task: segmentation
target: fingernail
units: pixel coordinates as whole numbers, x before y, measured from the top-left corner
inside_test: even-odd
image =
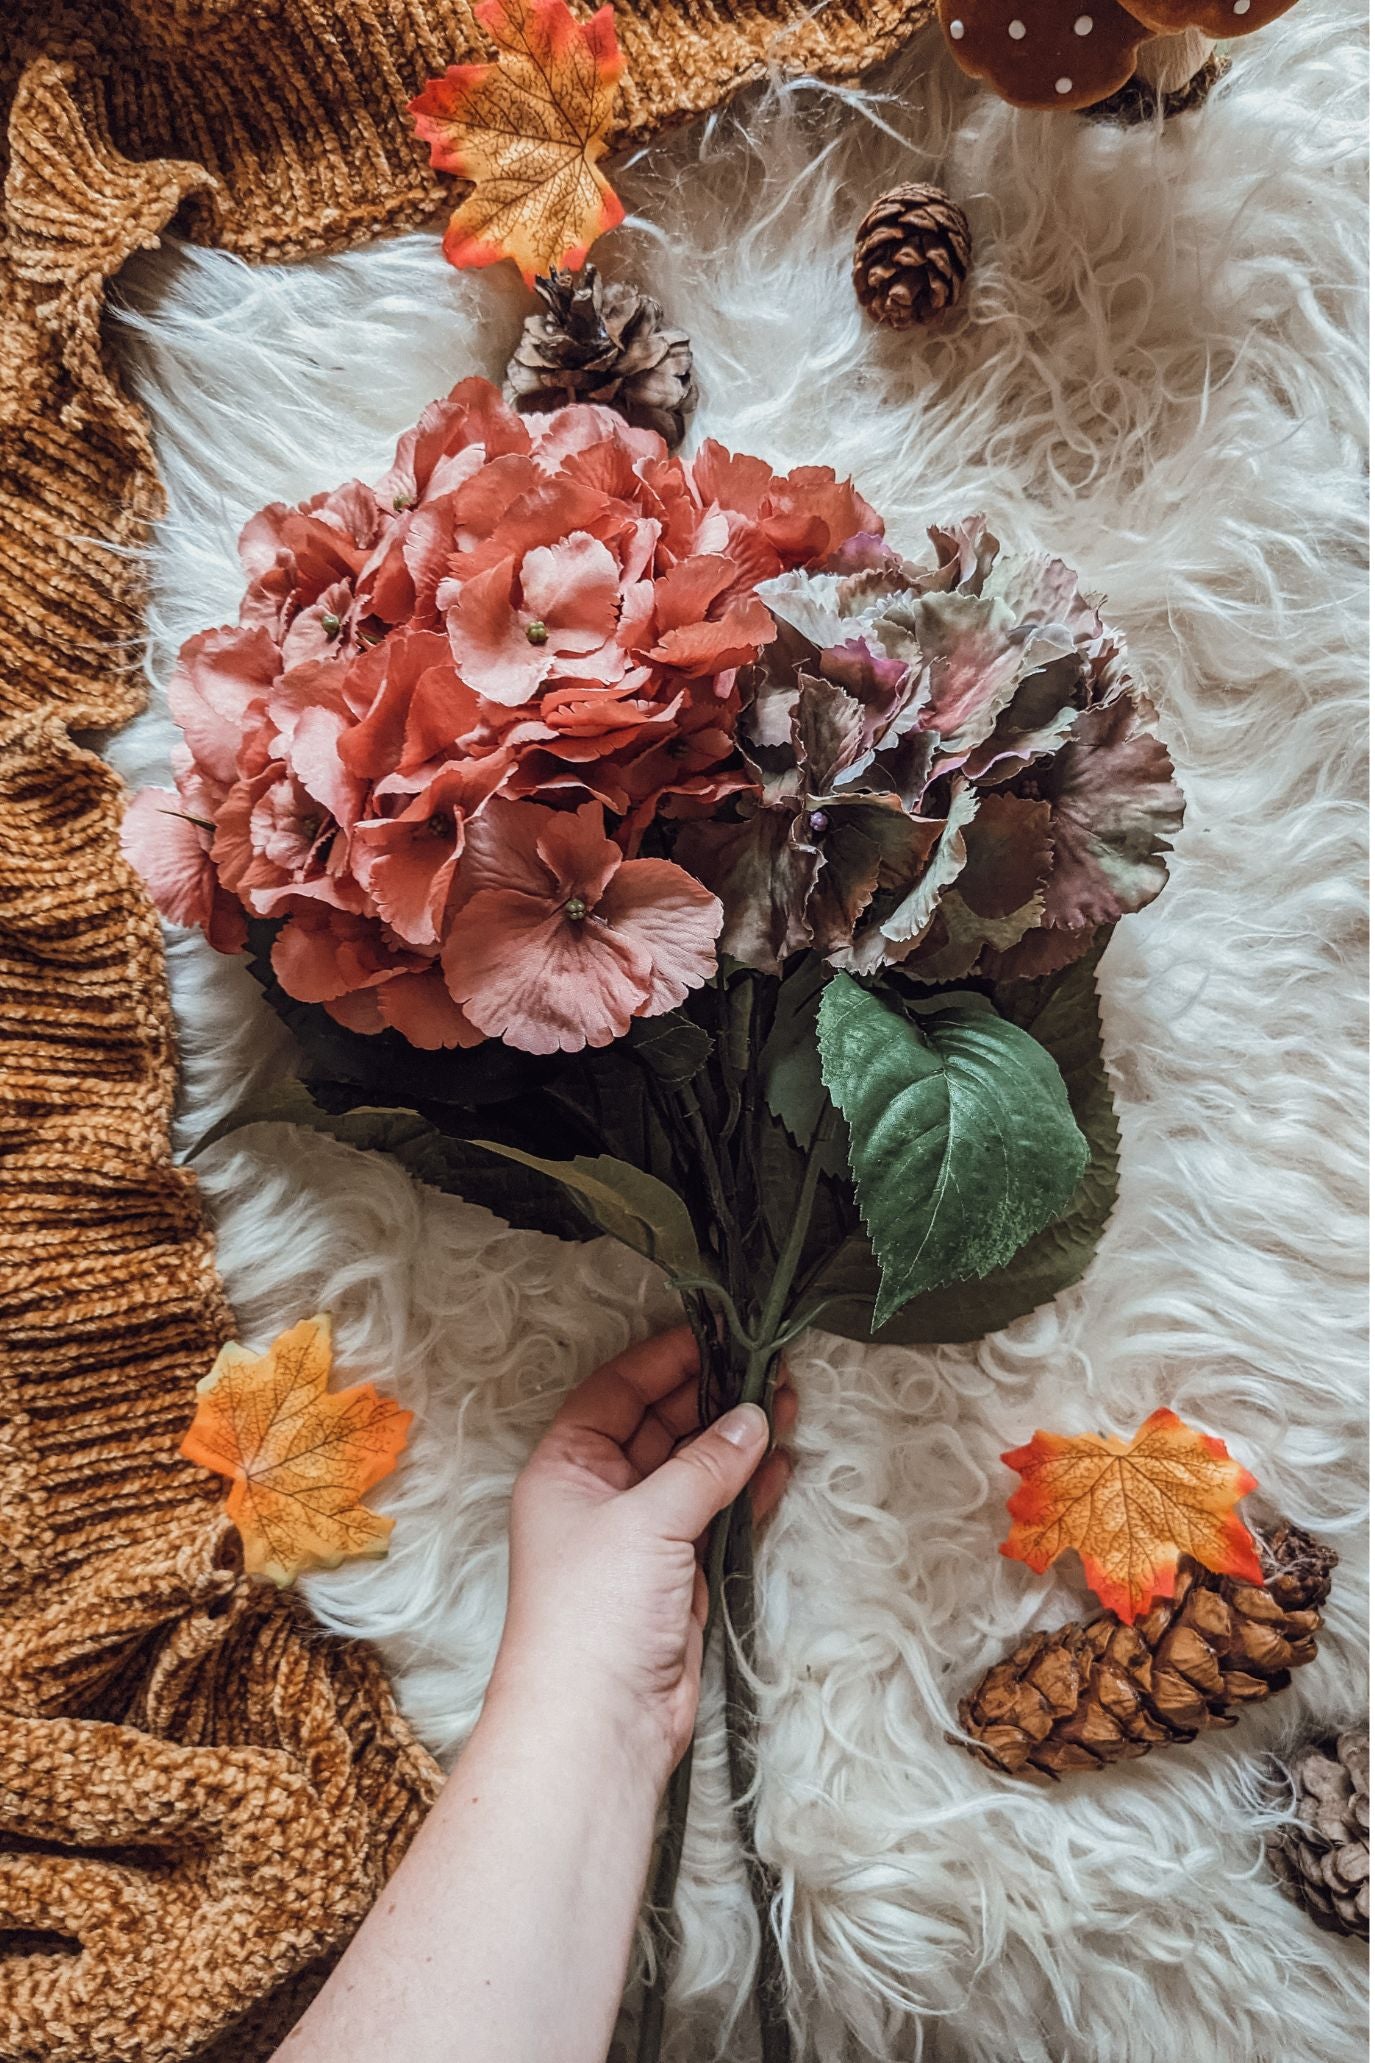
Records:
[[[741,1449],[759,1444],[761,1437],[767,1432],[767,1421],[764,1413],[758,1405],[750,1403],[735,1406],[716,1422],[716,1428],[729,1443]]]

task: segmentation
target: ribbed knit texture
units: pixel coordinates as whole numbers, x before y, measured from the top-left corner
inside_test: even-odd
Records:
[[[5,170],[0,323],[0,2055],[6,2063],[248,2063],[271,2054],[378,1893],[436,1792],[439,1772],[401,1719],[375,1655],[320,1633],[298,1600],[247,1583],[212,1480],[177,1456],[197,1381],[232,1328],[192,1177],[172,1163],[168,1133],[176,1072],[159,924],[118,850],[119,783],[71,734],[117,727],[141,706],[142,548],[161,501],[146,424],[122,391],[101,329],[105,283],[170,223],[253,258],[290,258],[422,222],[442,198],[404,108],[427,75],[483,48],[464,0],[36,0],[27,12],[11,3],[0,26],[0,158]],[[621,105],[620,142],[712,107],[774,59],[832,77],[856,75],[886,55],[930,12],[923,0],[617,0],[630,80]]]

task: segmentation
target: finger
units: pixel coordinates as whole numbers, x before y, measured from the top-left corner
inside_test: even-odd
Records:
[[[553,1428],[588,1430],[625,1445],[634,1435],[648,1408],[671,1394],[698,1369],[698,1350],[691,1328],[685,1324],[631,1347],[605,1364],[574,1389],[564,1401],[553,1422]]]
[[[694,1374],[661,1402],[650,1408],[637,1431],[627,1445],[626,1452],[641,1477],[649,1474],[666,1460],[680,1439],[696,1430],[698,1425],[697,1378]]]
[[[765,1458],[758,1468],[750,1484],[751,1507],[756,1523],[763,1522],[777,1506],[792,1476],[793,1464],[790,1455],[783,1449],[775,1448]]]
[[[795,1428],[799,1409],[798,1395],[786,1376],[775,1392],[772,1415],[773,1431],[775,1443],[783,1443]]]
[[[715,1514],[730,1504],[748,1482],[768,1443],[768,1420],[757,1404],[738,1405],[668,1459],[659,1469],[628,1493],[628,1500],[667,1538],[694,1542]]]

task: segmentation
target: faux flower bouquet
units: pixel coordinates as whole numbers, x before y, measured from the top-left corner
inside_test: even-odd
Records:
[[[574,406],[527,424],[482,381],[465,381],[405,435],[385,479],[262,511],[242,534],[247,587],[237,627],[206,631],[184,647],[170,699],[183,733],[174,794],[146,791],[129,809],[126,842],[168,918],[202,927],[219,951],[241,952],[299,1038],[299,1079],[237,1121],[276,1114],[395,1152],[420,1176],[489,1205],[513,1223],[582,1239],[608,1232],[668,1270],[701,1342],[705,1410],[769,1397],[781,1347],[807,1324],[903,1342],[970,1338],[1034,1307],[1081,1275],[1113,1199],[1117,1134],[1099,1057],[1093,967],[1112,924],[1157,895],[1182,807],[1150,709],[1125,670],[1122,642],[1059,559],[1005,556],[979,520],[933,530],[927,560],[904,559],[858,491],[819,466],[786,475],[708,442],[689,464],[602,408]],[[736,1634],[726,1647],[738,1788],[749,1778],[750,1527],[743,1505],[718,1525],[709,1572]],[[656,1893],[668,1905],[687,1791],[681,1772]],[[765,2011],[766,2054],[783,2054],[776,2003]]]

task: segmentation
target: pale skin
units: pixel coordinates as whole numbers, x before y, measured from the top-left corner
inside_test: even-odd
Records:
[[[696,1344],[684,1326],[620,1354],[571,1393],[514,1485],[506,1624],[482,1713],[429,1818],[325,1987],[275,2057],[285,2063],[549,2063],[603,2063],[619,2008],[664,1785],[690,1741],[700,1692],[707,1599],[700,1544],[711,1521],[748,1483],[761,1516],[780,1496],[789,1468],[757,1406],[742,1406],[698,1432]],[[783,1432],[795,1415],[795,1398],[781,1388],[774,1417]]]

